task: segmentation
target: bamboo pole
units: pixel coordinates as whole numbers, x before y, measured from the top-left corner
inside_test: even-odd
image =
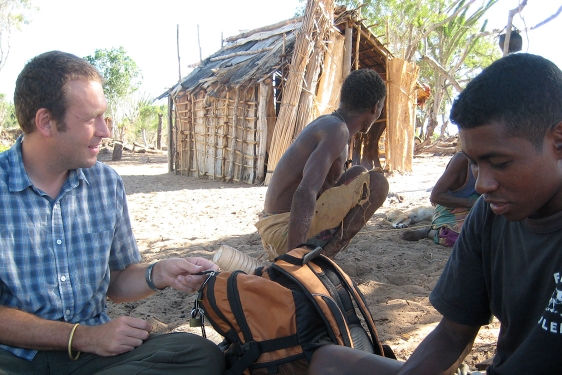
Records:
[[[243,178],[244,161],[245,147],[247,116],[246,116],[248,108],[247,99],[248,93],[246,88],[246,92],[243,97],[242,108],[242,121],[240,121],[240,149],[241,153],[240,160],[240,168],[238,172],[238,179],[240,182]]]
[[[182,117],[181,114],[178,119],[182,130],[184,129],[184,125],[187,129],[187,135],[185,144],[182,148],[181,165],[181,174],[183,175],[185,169],[185,174],[188,175],[190,174],[190,170],[193,157],[193,153],[191,148],[193,141],[193,109],[191,105],[191,97],[187,95],[183,105],[185,109],[186,116]]]
[[[342,75],[343,81],[349,74],[351,70],[352,50],[352,41],[353,33],[352,29],[349,25],[349,21],[346,22],[345,32],[344,53]]]
[[[305,14],[301,28],[297,31],[295,43],[286,84],[284,88],[283,97],[279,114],[273,134],[272,145],[272,149],[270,153],[268,165],[268,170],[265,181],[265,185],[269,184],[273,170],[283,154],[287,149],[293,140],[296,113],[298,104],[307,66],[315,43],[313,39],[316,26],[322,18],[326,18],[333,22],[333,0],[308,0],[307,3]]]
[[[203,127],[203,138],[204,142],[203,147],[203,177],[208,173],[208,164],[207,166],[208,158],[207,150],[208,140],[208,131],[209,125],[212,120],[210,115],[208,115],[207,102],[210,98],[207,92],[204,98],[203,103],[203,115],[202,119]],[[210,112],[213,109],[209,109]]]
[[[238,110],[238,106],[240,95],[240,88],[238,85],[236,88],[235,104],[234,102],[233,117],[232,126],[233,132],[230,152],[230,156],[228,172],[227,177],[229,181],[232,181],[234,177],[235,162],[234,157],[235,159],[236,138],[237,134],[237,128],[238,116],[237,114]]]
[[[228,132],[229,110],[229,100],[230,91],[227,87],[227,91],[226,93],[224,111],[225,109],[225,121],[223,129],[222,138],[222,147],[221,154],[222,158],[221,163],[221,174],[225,180],[227,176],[226,165],[226,155],[228,140]]]
[[[174,168],[174,138],[173,119],[174,107],[174,103],[172,95],[168,95],[168,113],[167,117],[168,127],[168,171],[169,173],[173,172]]]
[[[299,102],[293,136],[294,140],[302,130],[311,120],[314,97],[317,89],[320,70],[323,66],[324,56],[327,50],[326,46],[324,44],[324,39],[331,39],[325,35],[330,33],[331,20],[323,19],[319,20],[329,24],[318,25],[318,29],[314,51],[312,55],[306,71],[305,78],[299,101]],[[323,29],[327,32],[322,33]]]
[[[269,79],[269,84],[264,81],[259,82],[258,117],[257,126],[259,134],[259,143],[257,173],[256,177],[259,181],[263,181],[264,177],[264,172],[267,142],[267,102],[269,90],[272,83]]]
[[[360,29],[360,25],[356,25],[356,36],[355,55],[355,70],[358,70],[359,68],[360,56],[360,44],[361,36]]]
[[[197,142],[196,121],[196,110],[194,97],[192,94],[191,98],[192,116],[193,141],[193,148],[194,162],[196,173],[198,178],[200,177],[199,158],[197,147]],[[189,174],[189,169],[188,172]]]

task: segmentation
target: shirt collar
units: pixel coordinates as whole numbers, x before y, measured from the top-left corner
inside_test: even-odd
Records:
[[[10,168],[9,191],[14,192],[22,191],[29,187],[33,187],[33,184],[26,172],[23,161],[22,154],[22,146],[24,135],[21,135],[12,147],[7,151],[9,154],[8,156]],[[79,180],[84,180],[89,186],[89,183],[81,168],[78,169],[70,170],[65,185],[69,185],[72,188],[76,188],[79,184]]]

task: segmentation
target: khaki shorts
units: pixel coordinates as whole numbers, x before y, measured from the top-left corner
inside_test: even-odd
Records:
[[[359,205],[363,204],[369,200],[370,190],[370,176],[369,172],[365,172],[345,185],[341,185],[327,190],[320,196],[316,202],[315,211],[307,237],[308,239],[325,230],[339,226],[350,210]],[[260,219],[255,223],[262,240],[262,244],[268,255],[269,260],[273,260],[278,255],[288,252],[287,245],[288,225],[290,216],[290,212],[284,213],[264,213],[260,214]]]

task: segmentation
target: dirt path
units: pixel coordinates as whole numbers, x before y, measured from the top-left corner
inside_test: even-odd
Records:
[[[450,155],[438,156],[423,154],[414,158],[414,172],[388,176],[390,187],[389,198],[352,242],[346,250],[337,256],[336,261],[359,285],[365,295],[382,339],[393,348],[399,358],[406,359],[425,336],[435,327],[440,317],[428,301],[428,295],[435,284],[450,253],[450,249],[434,244],[428,239],[412,243],[400,239],[400,230],[391,228],[384,220],[385,212],[391,209],[405,210],[428,204],[431,189],[450,159]],[[263,253],[259,237],[253,225],[258,213],[262,210],[266,187],[207,180],[167,173],[166,156],[161,156],[124,153],[122,162],[112,162],[107,154],[99,158],[119,172],[124,180],[135,234],[145,262],[176,256],[200,256],[212,259],[215,250],[223,243],[255,257],[260,257]],[[123,314],[149,319],[159,332],[189,331],[188,316],[192,306],[194,295],[186,295],[174,290],[167,290],[142,301],[117,305],[108,302],[111,316]],[[472,352],[465,361],[473,368],[475,364],[493,355],[499,323],[495,322],[481,329]],[[211,339],[218,342],[221,338],[208,327],[207,333],[211,332]]]

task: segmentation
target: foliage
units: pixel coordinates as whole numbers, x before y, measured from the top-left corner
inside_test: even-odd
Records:
[[[481,5],[475,5],[476,0],[339,0],[338,3],[352,9],[359,7],[365,24],[370,25],[373,32],[395,56],[417,63],[420,67],[419,81],[431,87],[431,95],[426,104],[427,112],[423,114],[422,125],[428,119],[426,136],[430,138],[437,123],[438,116],[444,116],[452,101],[455,91],[460,92],[466,83],[478,73],[481,68],[487,66],[501,55],[494,42],[494,32],[486,30],[487,22],[484,18],[486,13],[498,0],[479,0]],[[444,119],[443,126],[447,125]]]
[[[15,114],[15,108],[13,103],[6,101],[4,94],[0,94],[0,129],[6,129],[13,128],[18,126],[17,120]]]
[[[10,36],[13,30],[20,30],[22,26],[29,23],[30,12],[36,8],[32,7],[30,0],[0,0],[0,71],[1,71],[8,57],[10,49]]]
[[[133,135],[135,141],[140,140],[147,146],[150,145],[154,145],[156,139],[159,121],[159,117],[163,116],[166,111],[166,106],[164,105],[157,106],[152,104],[152,100],[147,93],[133,97],[131,97],[123,108],[124,117],[123,122],[127,124],[129,132]]]
[[[108,101],[108,112],[113,119],[114,131],[113,137],[118,138],[123,141],[125,136],[131,124],[124,120],[124,114],[133,95],[137,91],[141,84],[143,79],[142,74],[135,61],[128,55],[123,47],[109,49],[97,49],[94,54],[84,57],[89,62],[101,73],[105,80],[103,87],[105,95]]]
[[[135,92],[140,87],[143,78],[142,74],[135,61],[126,53],[125,49],[122,46],[117,49],[113,48],[111,50],[105,49],[97,49],[92,57],[91,55],[85,57],[86,60],[96,67],[105,79],[104,88],[104,92],[109,102],[114,103],[118,102]]]

